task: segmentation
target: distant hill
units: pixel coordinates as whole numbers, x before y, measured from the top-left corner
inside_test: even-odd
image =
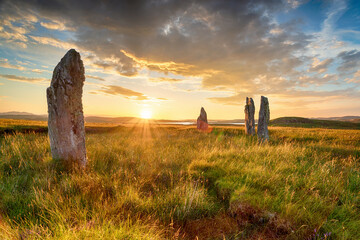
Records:
[[[342,129],[360,129],[360,121],[345,121],[325,120],[311,119],[299,117],[280,117],[282,118],[277,118],[270,121],[270,126],[277,126],[294,127],[315,128],[321,128]]]
[[[359,122],[360,120],[360,116],[345,116],[341,117],[335,117],[319,118],[313,118],[311,119],[322,120],[328,120],[343,121],[348,121],[357,122],[355,121]]]
[[[283,117],[271,120],[270,122],[270,126],[286,126],[290,127],[323,128],[348,129],[360,129],[360,116],[345,116],[343,117],[315,118],[289,117]],[[140,121],[140,119],[135,117],[109,117],[89,116],[85,116],[85,122],[90,123],[105,123],[120,124],[136,122]],[[7,119],[29,120],[40,121],[47,121],[47,115],[38,115],[26,112],[20,112],[13,111],[7,112],[0,113],[0,118]],[[196,124],[196,119],[176,120],[164,120],[154,120],[155,124],[183,124],[185,125]],[[222,120],[211,120],[210,118],[209,123],[211,125],[240,125],[244,123],[244,119]]]
[[[27,116],[25,115],[36,115],[31,113],[26,112],[10,111],[11,112],[6,112],[0,113],[0,116],[5,115],[15,115],[19,116],[23,115]]]
[[[11,119],[26,120],[43,121],[47,121],[47,115],[38,115],[26,112],[22,112],[12,111],[10,112],[6,112],[0,113],[0,118],[5,119]]]
[[[111,117],[89,116],[85,116],[85,122],[90,123],[109,123],[120,124],[125,123],[136,122],[141,119],[134,117]],[[38,115],[26,112],[17,112],[13,111],[9,112],[0,113],[0,118],[7,119],[29,120],[42,121],[47,121],[47,115]],[[196,124],[196,119],[174,120],[159,119],[161,120],[154,120],[155,123],[160,124],[185,124],[183,123],[192,124]],[[224,124],[225,125],[235,123],[244,123],[244,119],[235,119],[233,120],[209,120],[209,124],[220,125]]]
[[[349,122],[360,123],[360,119],[353,119],[348,121],[351,121]]]
[[[28,120],[43,121],[47,121],[48,116],[46,115],[38,115],[30,113],[24,112],[3,112],[5,113],[0,113],[0,118],[7,119]],[[94,123],[113,123],[117,124],[121,123],[125,123],[137,119],[133,117],[104,117],[90,116],[86,116],[85,118],[85,122]]]

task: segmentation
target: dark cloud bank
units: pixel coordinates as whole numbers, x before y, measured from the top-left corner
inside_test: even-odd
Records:
[[[302,54],[313,38],[301,32],[296,21],[278,24],[274,19],[274,15],[280,12],[289,11],[301,3],[301,1],[285,1],[269,0],[247,1],[238,0],[230,1],[216,0],[198,1],[174,0],[84,1],[63,0],[57,1],[25,0],[27,1],[2,1],[3,16],[16,16],[24,13],[35,14],[40,17],[65,23],[69,29],[73,29],[75,36],[74,43],[90,53],[94,66],[114,71],[123,76],[136,76],[141,68],[145,68],[166,74],[171,73],[184,76],[201,76],[203,88],[210,90],[224,89],[233,92],[233,96],[222,98],[210,98],[215,102],[231,104],[242,99],[247,95],[283,93],[287,96],[298,96],[301,91],[295,88],[308,84],[327,82],[326,78],[315,76],[306,78],[302,75],[307,72],[326,72],[327,68],[333,63],[332,59],[324,61],[318,66],[310,66],[311,59]],[[348,61],[354,58],[359,60],[357,51],[340,53],[338,57],[343,60],[343,64],[339,67],[339,71],[346,71],[359,65],[357,61]],[[114,90],[112,86],[101,91],[109,93]],[[301,66],[309,65],[307,70],[299,70]],[[314,92],[305,91],[302,93],[312,96]],[[167,79],[159,78],[158,82]]]

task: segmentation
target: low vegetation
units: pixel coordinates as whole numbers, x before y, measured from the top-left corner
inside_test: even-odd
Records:
[[[58,162],[52,160],[47,132],[36,132],[36,127],[43,127],[47,124],[17,121],[11,124],[3,119],[0,125],[4,129],[21,129],[21,125],[35,127],[35,132],[20,133],[12,131],[4,131],[0,138],[0,239],[197,239],[275,239],[360,239],[360,130],[270,127],[270,140],[268,144],[258,145],[256,137],[245,136],[243,127],[214,127],[212,133],[202,133],[191,127],[149,125],[146,121],[130,126],[89,125],[86,140],[89,166],[84,170],[65,171]]]
[[[293,127],[310,128],[318,128],[339,129],[356,129],[360,130],[360,122],[356,119],[350,121],[346,121],[324,120],[312,119],[297,117],[283,117],[275,119],[274,119],[270,121],[270,125],[273,126]]]

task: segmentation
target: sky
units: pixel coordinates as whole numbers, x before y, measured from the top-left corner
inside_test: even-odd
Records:
[[[360,115],[360,2],[356,0],[316,1],[286,0],[279,1],[275,0],[205,0],[201,1],[179,0],[131,0],[125,1],[105,0],[87,1],[63,0],[59,1],[37,0],[0,0],[0,112],[23,111],[38,114],[47,114],[46,88],[50,85],[53,69],[70,48],[74,48],[79,52],[84,63],[86,79],[84,87],[83,100],[84,115],[141,117],[145,113],[156,119],[195,119],[199,115],[201,106],[205,108],[209,119],[244,119],[245,97],[253,97],[257,114],[260,107],[260,97],[265,95],[269,99],[271,119],[284,116],[317,117],[331,117],[351,115]]]

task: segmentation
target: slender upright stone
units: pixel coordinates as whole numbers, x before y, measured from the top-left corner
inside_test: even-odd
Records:
[[[206,130],[208,129],[208,125],[207,114],[203,107],[202,106],[201,111],[199,117],[197,119],[197,129],[202,130]]]
[[[255,106],[252,98],[250,98],[246,97],[246,103],[244,111],[245,113],[245,133],[248,135],[255,135],[255,119],[254,121]]]
[[[48,125],[51,151],[53,159],[58,159],[67,165],[75,163],[83,167],[86,165],[87,159],[86,155],[85,138],[84,120],[82,104],[82,89],[85,81],[84,68],[80,55],[75,49],[70,49],[65,55],[54,69],[50,87],[47,88],[48,116]]]
[[[259,114],[258,125],[257,135],[258,135],[259,142],[264,142],[269,140],[268,125],[270,117],[270,113],[269,106],[268,98],[261,96],[261,102]]]

